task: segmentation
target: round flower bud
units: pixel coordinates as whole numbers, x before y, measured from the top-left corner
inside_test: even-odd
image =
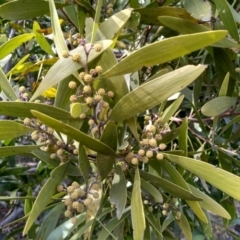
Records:
[[[73,152],[74,155],[78,155],[78,149],[74,149]]]
[[[99,197],[99,193],[98,192],[94,192],[93,194],[93,198],[96,199],[100,198]]]
[[[66,58],[69,57],[69,52],[67,51],[63,51],[62,53],[62,57]]]
[[[45,140],[45,138],[43,137],[39,137],[38,141],[40,142],[44,142]]]
[[[153,156],[153,151],[148,150],[146,153],[146,155],[148,158],[152,158]]]
[[[166,147],[166,144],[162,143],[160,144],[159,145],[159,149],[162,150],[166,149],[167,145]]]
[[[152,212],[153,211],[153,207],[151,206],[149,206],[148,209],[149,212]]]
[[[169,204],[168,203],[164,203],[163,206],[163,208],[168,209],[169,208]]]
[[[155,134],[155,138],[157,141],[161,141],[162,139],[162,135],[161,134],[157,134],[156,136]]]
[[[97,93],[102,96],[105,95],[105,89],[101,88],[97,90],[99,91]]]
[[[78,198],[79,196],[80,198],[84,196],[85,196],[85,191],[81,188],[79,188],[75,190],[78,194]]]
[[[144,146],[148,145],[149,141],[149,139],[142,139],[141,144],[143,146]]]
[[[96,44],[94,45],[94,49],[96,52],[100,52],[102,50],[102,46],[100,44]]]
[[[148,121],[151,120],[151,117],[146,115],[144,118],[144,120]]]
[[[19,88],[19,92],[22,93],[24,93],[26,90],[25,86],[20,86]]]
[[[87,94],[91,93],[92,90],[90,86],[84,86],[83,89],[83,93],[87,93]]]
[[[144,200],[143,203],[146,205],[148,205],[149,201],[148,203],[148,200]]]
[[[167,216],[168,214],[169,213],[165,210],[162,210],[162,212],[163,216]]]
[[[132,152],[130,152],[125,156],[125,160],[128,162],[129,162],[133,159],[131,158],[134,158],[134,153]]]
[[[114,92],[112,91],[108,91],[107,94],[108,97],[113,98],[114,96]]]
[[[148,144],[152,147],[157,147],[157,143],[155,139],[150,139]]]
[[[52,128],[48,127],[47,129],[47,133],[52,134],[54,133],[54,130]]]
[[[181,218],[182,213],[179,211],[177,211],[175,215],[175,219],[178,220],[182,219]]]
[[[83,114],[80,114],[79,118],[81,119],[85,119],[86,118],[86,114],[85,113],[81,113]]]
[[[49,147],[47,146],[43,148],[43,151],[47,152],[48,150],[49,152]]]
[[[83,78],[85,82],[91,82],[93,78],[92,79],[92,75],[88,74],[85,74]]]
[[[90,126],[94,125],[95,123],[96,122],[92,119],[89,119],[88,124]]]
[[[156,156],[158,160],[162,160],[164,157],[162,153],[158,153]]]
[[[108,8],[107,10],[107,14],[110,14],[108,15],[113,14],[114,11],[113,8]]]
[[[74,44],[72,45],[76,47],[78,44],[78,40],[74,40],[72,44]]]
[[[77,219],[78,218],[75,217],[71,218],[71,222],[72,224],[76,224],[77,223]]]
[[[95,183],[91,186],[92,191],[93,190],[94,190],[98,191],[99,189],[99,184]]]
[[[74,187],[70,186],[67,187],[67,192],[69,193],[73,193],[74,191]]]
[[[97,75],[96,74],[96,70],[94,69],[90,69],[89,74],[93,76]]]
[[[53,152],[50,156],[51,159],[55,159],[56,158],[56,154],[54,153]]]
[[[63,141],[59,140],[56,142],[56,145],[61,147],[63,145]]]
[[[62,192],[64,189],[63,185],[58,185],[57,187],[57,191],[60,192]]]
[[[24,124],[26,125],[30,125],[31,121],[31,119],[29,118],[25,118],[23,121]]]
[[[80,62],[81,58],[81,56],[77,53],[76,53],[72,55],[72,60],[76,62]]]
[[[84,211],[84,205],[80,203],[78,206],[78,208],[76,209],[78,213],[80,213]]]
[[[76,189],[80,187],[79,183],[75,181],[73,182],[72,182],[71,186],[75,188],[73,189]]]
[[[113,4],[109,3],[107,6],[107,8],[113,8]]]
[[[94,127],[94,129],[93,127],[91,131],[92,133],[93,134],[94,134],[98,132],[98,127]]]
[[[156,132],[156,127],[154,125],[150,125],[152,126],[149,126],[148,131],[154,133]]]
[[[102,73],[103,70],[101,66],[96,66],[95,69],[96,73],[98,73],[98,74]]]
[[[61,147],[60,149],[58,149],[56,153],[58,153],[56,154],[60,156],[63,155],[64,151]]]
[[[102,104],[103,108],[108,108],[109,107],[109,103],[107,102],[103,102],[103,106]]]
[[[79,205],[79,202],[78,201],[74,201],[72,204],[73,209],[77,209]]]
[[[67,206],[67,210],[72,211],[73,210],[72,205],[68,205],[70,206]]]
[[[148,163],[149,161],[148,157],[147,156],[143,156],[142,158],[141,156],[141,161],[144,163]]]
[[[81,80],[84,80],[84,76],[87,74],[84,72],[80,72],[79,77]]]
[[[29,94],[25,92],[26,93],[23,93],[22,97],[26,99],[29,97]]]
[[[70,89],[75,89],[77,87],[77,83],[74,81],[70,81],[68,85]]]
[[[131,163],[134,165],[137,165],[138,163],[138,159],[135,157],[131,159]]]
[[[71,95],[69,99],[71,102],[75,102],[77,100],[77,96],[75,95]]]
[[[64,203],[67,207],[68,206],[72,205],[72,200],[70,198],[66,198],[64,201]]]
[[[85,100],[86,103],[90,105],[93,103],[93,98],[91,97],[87,97]]]
[[[83,203],[86,207],[87,206],[91,204],[92,200],[91,198],[86,198]]]
[[[40,103],[42,102],[38,99],[37,99],[33,102],[36,103]]]
[[[67,209],[64,213],[65,217],[70,218],[72,217],[72,212],[68,210]]]
[[[48,139],[46,142],[46,144],[50,145],[52,142],[52,140]]]
[[[33,134],[35,135],[31,135],[32,140],[38,140],[38,138],[39,138],[37,134]]]
[[[239,73],[240,72],[240,68],[238,66],[236,69],[235,67],[235,72]]]
[[[94,98],[95,103],[96,102],[100,102],[102,100],[102,96],[99,95],[95,95]]]
[[[142,149],[141,149],[138,151],[138,155],[143,156],[145,155],[145,151]]]

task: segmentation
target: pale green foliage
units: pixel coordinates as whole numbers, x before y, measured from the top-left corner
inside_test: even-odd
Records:
[[[88,1],[67,1],[57,4],[53,0],[45,1],[15,0],[0,3],[1,30],[0,43],[0,63],[5,66],[0,71],[1,98],[0,113],[5,119],[0,121],[0,201],[17,199],[24,202],[23,210],[25,215],[22,219],[7,216],[0,224],[4,232],[11,221],[24,222],[24,228],[16,230],[25,234],[25,239],[135,239],[179,239],[181,233],[188,239],[203,238],[214,239],[214,233],[210,218],[211,212],[224,219],[221,231],[236,236],[231,227],[231,221],[238,218],[233,200],[240,201],[239,122],[239,21],[236,4],[232,6],[227,0],[204,1],[167,1],[151,2],[146,7],[135,1],[111,2],[95,1],[93,7]],[[17,154],[26,154],[31,162],[22,161]],[[21,20],[13,23],[9,20]],[[38,185],[40,190],[35,194]]]

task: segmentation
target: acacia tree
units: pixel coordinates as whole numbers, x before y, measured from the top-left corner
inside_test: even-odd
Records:
[[[234,201],[240,199],[239,156],[239,112],[238,108],[239,82],[239,19],[237,4],[225,0],[205,1],[154,1],[141,4],[137,1],[93,2],[78,0],[61,2],[47,1],[16,0],[12,1],[1,1],[0,10],[2,32],[0,51],[1,66],[0,73],[1,96],[0,113],[5,117],[0,122],[1,148],[0,199],[5,201],[16,200],[25,217],[16,220],[14,214],[6,216],[0,224],[2,228],[17,222],[25,222],[24,227],[16,229],[28,239],[156,239],[178,239],[183,234],[186,239],[214,239],[210,222],[210,212],[222,217],[226,230],[233,222],[238,223]],[[28,156],[30,163],[23,159],[19,155]],[[229,228],[227,232],[236,237],[235,233]],[[7,236],[14,236],[14,231]]]

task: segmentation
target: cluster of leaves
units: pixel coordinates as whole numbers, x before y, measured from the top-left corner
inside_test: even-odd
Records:
[[[204,1],[200,0],[186,1],[156,1],[140,3],[134,0],[110,2],[99,1],[90,3],[84,0],[54,1],[15,0],[11,1],[0,1],[1,32],[0,39],[0,79],[1,93],[0,112],[3,118],[0,122],[0,200],[15,202],[13,209],[25,214],[21,219],[15,219],[15,214],[9,214],[0,224],[3,229],[12,224],[24,221],[24,226],[9,234],[6,239],[21,231],[27,239],[115,239],[177,239],[184,235],[186,239],[214,239],[210,212],[222,217],[222,227],[237,239],[237,235],[229,226],[239,223],[234,202],[240,200],[239,123],[239,26],[240,22],[237,3],[230,4],[227,0]]]

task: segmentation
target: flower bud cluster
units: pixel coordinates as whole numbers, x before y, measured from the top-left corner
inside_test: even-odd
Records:
[[[78,182],[74,181],[72,184],[67,187],[65,189],[63,185],[61,185],[57,186],[57,191],[60,192],[64,192],[67,194],[63,199],[66,209],[64,213],[65,217],[70,218],[74,217],[78,214],[83,212],[87,210],[94,200],[95,199],[99,199],[100,197],[98,190],[99,192],[99,184],[95,182],[89,185],[88,189],[83,189]]]

